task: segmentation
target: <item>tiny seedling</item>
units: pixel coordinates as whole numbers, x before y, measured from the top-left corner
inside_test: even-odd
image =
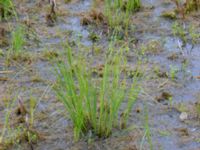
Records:
[[[170,71],[169,75],[173,81],[174,80],[175,80],[177,76],[177,74],[179,70],[177,67],[173,66],[170,65]]]
[[[173,104],[172,106],[173,99],[172,95],[170,98],[169,96],[169,100],[170,108],[172,108]]]

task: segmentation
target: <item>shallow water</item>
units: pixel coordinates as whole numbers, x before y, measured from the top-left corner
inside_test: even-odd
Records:
[[[195,44],[191,51],[192,43],[187,43],[183,50],[180,50],[181,41],[178,37],[174,37],[171,31],[171,26],[174,22],[160,17],[163,11],[174,8],[174,4],[163,4],[165,0],[143,0],[144,11],[148,12],[148,18],[144,12],[135,13],[138,19],[138,16],[142,24],[133,23],[136,27],[135,36],[138,40],[140,44],[145,44],[152,40],[160,41],[163,51],[157,54],[151,54],[147,56],[148,58],[147,66],[151,67],[148,71],[152,69],[154,65],[160,67],[166,72],[170,72],[170,66],[174,66],[181,68],[183,58],[188,60],[189,64],[185,72],[179,70],[176,81],[168,81],[168,79],[144,79],[143,84],[146,95],[141,94],[134,109],[138,106],[143,110],[144,103],[147,102],[149,111],[149,124],[152,136],[153,145],[155,150],[159,149],[168,150],[190,150],[200,149],[200,142],[197,142],[200,137],[200,126],[196,119],[192,119],[187,122],[183,122],[179,120],[180,113],[176,108],[168,109],[169,104],[155,102],[155,97],[164,91],[170,92],[173,96],[173,105],[182,104],[189,106],[194,105],[195,102],[199,101],[198,97],[200,89],[200,81],[195,78],[200,75],[200,44]],[[135,145],[140,146],[144,132],[143,125],[144,127],[143,113],[138,114],[133,111],[130,120],[130,125],[134,125],[138,127],[140,132],[131,132],[123,136],[112,137],[107,139],[94,140],[90,146],[87,141],[73,142],[73,134],[70,121],[62,104],[56,100],[55,95],[51,89],[53,83],[56,80],[52,70],[53,63],[42,59],[38,59],[30,65],[33,71],[28,73],[21,73],[21,67],[9,67],[19,73],[15,78],[18,82],[15,86],[19,89],[23,87],[25,89],[19,91],[27,97],[31,94],[37,98],[38,102],[35,117],[35,128],[46,136],[34,146],[34,150],[42,150],[51,149],[49,150],[84,149],[128,149]],[[68,4],[58,3],[58,7],[62,7],[62,11],[67,10],[68,14],[61,17],[54,27],[47,27],[44,21],[44,11],[35,20],[34,27],[39,37],[40,42],[38,46],[32,46],[31,51],[39,55],[45,50],[52,50],[62,52],[63,48],[62,44],[66,42],[78,41],[75,45],[81,44],[86,47],[92,46],[92,42],[88,39],[89,33],[94,31],[89,28],[82,26],[80,22],[81,18],[79,14],[89,10],[92,5],[92,0],[80,0],[82,1],[72,2]],[[32,72],[38,74],[42,81],[38,83],[28,82],[32,75]],[[182,52],[177,60],[170,60],[167,57],[176,52]],[[35,8],[35,1],[23,4],[29,8]],[[103,38],[98,44],[103,45],[107,45],[107,38]],[[177,129],[186,129],[190,135],[184,135]],[[142,149],[149,149],[147,139]],[[134,62],[134,58],[130,57],[130,65],[135,66]],[[0,116],[3,116],[2,110],[3,106],[0,105]],[[101,63],[101,58],[97,58],[96,63]],[[20,147],[27,150],[28,145]],[[5,88],[1,83],[0,91]],[[167,82],[160,88],[163,83]],[[12,78],[12,74],[8,77]],[[144,29],[145,31],[139,32]],[[5,82],[4,85],[9,83]],[[21,82],[26,80],[27,82]],[[26,101],[28,102],[28,97]]]

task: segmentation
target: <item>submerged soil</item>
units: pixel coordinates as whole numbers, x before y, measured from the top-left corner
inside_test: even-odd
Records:
[[[49,5],[47,1],[21,1],[15,0],[16,7],[20,22],[27,25],[30,35],[27,35],[28,42],[25,47],[28,57],[16,61],[12,60],[8,63],[6,59],[6,53],[9,47],[3,44],[0,50],[0,135],[4,130],[4,125],[6,121],[6,112],[10,112],[10,128],[6,128],[6,136],[3,140],[4,144],[0,145],[0,149],[17,149],[26,150],[30,149],[39,150],[64,150],[68,149],[73,150],[97,150],[101,149],[112,150],[116,149],[123,150],[146,150],[150,149],[149,143],[147,139],[145,124],[145,105],[147,105],[148,111],[148,125],[150,129],[153,149],[158,150],[200,150],[200,118],[195,110],[200,101],[200,38],[195,44],[189,39],[184,43],[179,36],[173,36],[172,27],[176,20],[172,20],[161,17],[163,12],[173,10],[176,6],[167,0],[142,0],[142,8],[132,16],[131,23],[134,27],[134,30],[130,30],[129,38],[123,42],[130,46],[130,50],[127,54],[129,68],[134,71],[137,67],[137,51],[145,47],[145,54],[140,58],[142,62],[139,69],[143,77],[140,82],[142,90],[130,116],[129,128],[122,131],[117,131],[110,137],[106,139],[90,138],[86,138],[76,142],[73,139],[73,129],[64,107],[56,98],[52,88],[56,79],[53,73],[53,67],[57,58],[62,57],[64,52],[63,43],[68,41],[76,52],[81,47],[85,53],[94,48],[94,42],[90,39],[91,32],[101,36],[95,45],[101,52],[94,55],[95,61],[98,65],[102,63],[102,56],[108,46],[109,41],[109,37],[102,33],[102,29],[93,25],[83,26],[81,23],[82,18],[93,6],[92,0],[77,0],[66,3],[64,1],[58,1],[56,10],[58,15],[57,20],[53,26],[48,26],[46,19],[46,15],[49,10]],[[21,136],[23,131],[17,131],[16,129],[19,125],[19,118],[16,112],[18,105],[15,99],[20,98],[16,96],[19,96],[28,110],[32,98],[36,103],[35,107],[33,129],[37,136],[37,140],[32,143],[28,142],[26,138]],[[188,15],[185,20],[177,19],[187,30],[191,24],[195,26],[195,33],[200,33],[200,19],[198,11],[196,14]],[[9,46],[10,41],[10,35],[7,23],[0,23],[6,30],[6,38]],[[16,26],[16,20],[9,20],[9,26]],[[174,70],[176,73],[175,77],[172,76]],[[6,106],[13,101],[13,105]]]

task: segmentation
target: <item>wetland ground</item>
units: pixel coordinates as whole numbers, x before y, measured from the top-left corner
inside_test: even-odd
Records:
[[[57,98],[53,89],[56,79],[53,68],[56,62],[62,60],[65,56],[64,43],[69,43],[75,53],[80,53],[87,56],[88,60],[93,58],[94,62],[92,65],[95,70],[95,75],[101,76],[101,67],[104,63],[103,55],[104,56],[111,40],[112,34],[111,30],[107,27],[108,25],[102,6],[104,1],[99,0],[95,1],[89,0],[57,0],[55,9],[56,13],[56,21],[51,15],[49,19],[49,13],[51,6],[48,1],[42,0],[14,0],[14,4],[19,19],[12,18],[0,22],[0,115],[0,150],[69,150],[168,150],[200,150],[200,11],[191,12],[184,17],[172,11],[177,7],[171,0],[141,0],[141,8],[130,16],[129,26],[126,32],[119,30],[115,47],[123,47],[126,51],[127,65],[123,68],[130,78],[132,73],[136,72],[140,78],[138,82],[141,86],[141,90],[131,112],[128,127],[122,130],[116,129],[110,137],[106,138],[91,137],[90,134],[75,142],[73,136],[73,125],[63,105]],[[23,53],[16,56],[9,55],[9,50],[12,44],[12,32],[18,24],[23,25],[23,29],[26,30],[25,38],[27,40],[23,46]],[[31,129],[23,129],[23,106],[29,113],[31,124]],[[27,138],[27,132],[32,136]]]

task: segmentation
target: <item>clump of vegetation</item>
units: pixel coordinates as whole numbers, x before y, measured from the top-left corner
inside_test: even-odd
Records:
[[[83,25],[87,25],[92,24],[99,25],[101,22],[102,24],[106,23],[106,20],[104,14],[100,11],[92,9],[88,14],[84,15],[81,21],[82,26]]]
[[[187,34],[185,29],[184,26],[183,26],[177,22],[175,22],[172,26],[172,32],[174,36],[176,36],[181,37],[179,38],[183,41],[184,45],[187,41],[187,37],[186,36]]]
[[[111,29],[120,30],[125,30],[127,32],[128,29],[130,24],[130,19],[132,12],[138,11],[141,6],[141,1],[139,0],[125,0],[127,1],[121,0],[113,0],[115,1],[110,0],[106,0],[105,15],[107,17],[108,21],[108,25],[109,25]]]
[[[50,61],[55,59],[55,58],[59,57],[59,53],[53,50],[46,50],[42,52],[41,60],[42,58],[42,60],[46,60]]]
[[[114,0],[114,4],[113,4],[116,9],[121,8],[122,10],[131,12],[136,11],[141,7],[141,1],[139,0]],[[111,3],[111,0],[108,0],[109,3]]]
[[[168,92],[164,92],[166,91],[162,92],[158,97],[157,95],[156,100],[159,102],[163,102],[167,100],[169,100],[170,101],[172,97],[172,94]]]
[[[146,54],[158,54],[162,52],[163,50],[161,42],[157,40],[150,40],[146,45],[142,45],[141,48],[141,53]]]
[[[126,126],[132,106],[137,98],[139,91],[138,84],[134,77],[133,84],[128,87],[127,83],[126,78],[121,76],[122,71],[120,68],[120,63],[125,63],[125,59],[122,54],[122,51],[118,52],[114,51],[110,48],[110,55],[107,57],[106,62],[103,66],[103,72],[101,78],[96,78],[92,77],[92,70],[91,73],[88,66],[85,62],[80,56],[76,58],[76,57],[72,55],[72,51],[70,47],[67,48],[67,65],[63,62],[59,63],[56,68],[57,82],[54,89],[55,89],[58,99],[63,103],[67,110],[72,121],[74,128],[74,135],[75,139],[81,138],[79,137],[89,132],[93,133],[99,137],[107,137],[112,134],[113,128],[117,127],[117,126],[122,128]],[[122,112],[120,110],[122,103],[127,99],[127,105]],[[119,112],[121,114],[119,117]]]
[[[16,98],[13,99],[12,102],[8,102],[7,107],[8,107],[7,112],[5,116],[5,121],[4,125],[3,130],[0,135],[0,148],[3,149],[10,149],[12,146],[19,145],[20,142],[28,143],[28,144],[32,150],[33,148],[33,144],[37,142],[39,137],[39,133],[35,130],[33,128],[34,114],[33,114],[35,109],[36,103],[35,99],[34,101],[31,97],[30,102],[29,110],[22,101],[20,98],[18,101],[18,107],[17,107],[14,112],[13,109],[15,105]],[[9,130],[5,130],[8,128],[9,128]]]
[[[12,14],[15,14],[14,7],[12,0],[0,0],[0,11],[1,17],[0,15],[0,20],[5,19]]]
[[[197,11],[200,7],[200,1],[198,0],[186,0],[184,3],[180,0],[172,0],[172,2],[174,2],[176,6],[177,12],[183,17],[181,18],[185,18],[185,16],[186,14],[191,12],[192,11]]]
[[[19,25],[12,31],[11,36],[11,45],[7,54],[6,60],[6,64],[9,65],[12,60],[18,61],[31,63],[32,59],[32,57],[29,53],[24,51],[24,47],[26,43],[26,38],[25,40],[26,32],[25,27],[21,25]]]
[[[141,6],[141,1],[139,0],[106,0],[103,2],[95,1],[95,5],[100,5],[99,3],[101,3],[101,9],[102,11],[92,9],[89,13],[83,16],[82,20],[82,24],[85,25],[94,24],[98,25],[101,24],[105,26],[106,28],[106,32],[111,31],[111,35],[113,32],[118,33],[122,33],[126,35],[128,34],[128,29],[130,29],[130,20],[132,13],[138,11]]]
[[[191,41],[192,45],[193,44],[199,43],[198,42],[200,38],[200,33],[197,31],[195,26],[193,25],[189,25],[191,26],[187,27],[178,22],[175,22],[172,26],[172,32],[174,36],[178,36],[182,41],[184,45],[189,41]]]
[[[12,53],[15,53],[13,54],[18,55],[22,53],[24,44],[25,44],[25,31],[23,27],[21,26],[17,26],[16,28],[12,33],[12,37],[11,41],[12,47],[11,46]]]
[[[165,18],[172,19],[176,19],[177,17],[175,11],[164,11],[161,16]]]

